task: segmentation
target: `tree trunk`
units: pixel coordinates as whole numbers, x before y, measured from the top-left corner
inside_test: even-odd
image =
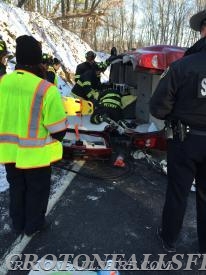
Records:
[[[29,0],[18,0],[18,1],[17,7],[21,7],[20,8]]]
[[[61,12],[62,16],[65,16],[65,4],[64,0],[61,0]]]

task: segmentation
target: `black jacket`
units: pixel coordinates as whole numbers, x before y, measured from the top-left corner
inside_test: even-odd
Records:
[[[97,62],[91,63],[87,61],[82,63],[78,65],[77,66],[75,76],[75,81],[77,81],[80,77],[82,75],[86,72],[94,69],[95,70],[97,66],[96,63]]]
[[[75,76],[75,82],[85,73],[92,70],[97,71],[99,71],[104,72],[110,64],[110,60],[114,60],[110,57],[105,61],[99,62],[95,62],[91,63],[87,61],[82,63],[77,66]],[[100,76],[96,78],[99,82],[100,84]]]
[[[55,78],[56,77],[55,73],[51,71],[47,71],[46,74],[46,80],[49,81],[49,82],[54,84]]]
[[[157,118],[162,119],[180,120],[195,129],[206,130],[206,59],[206,43],[199,51],[199,47],[195,53],[194,48],[192,53],[173,63],[168,70],[168,71],[163,74],[155,91],[150,101],[150,113]]]
[[[101,86],[101,84],[94,70],[89,70],[82,74],[79,79],[76,83],[72,89],[72,93],[73,93],[78,96],[87,100],[96,99],[98,99],[93,96],[92,91],[95,90],[99,90]]]

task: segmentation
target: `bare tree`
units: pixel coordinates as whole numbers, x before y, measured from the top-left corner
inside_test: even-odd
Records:
[[[189,26],[189,18],[196,12],[206,8],[206,0],[133,0],[129,2],[128,0],[59,0],[55,1],[51,0],[5,0],[5,2],[11,3],[30,11],[37,11],[51,19],[57,24],[74,32],[91,45],[96,50],[100,49],[107,51],[114,45],[121,51],[125,49],[132,48],[144,45],[165,44],[184,46],[189,46],[199,38],[199,33],[191,30]]]
[[[17,6],[21,8],[27,1],[28,0],[18,0],[18,5]]]
[[[187,35],[189,27],[189,16],[193,8],[193,1],[175,0],[147,0],[141,5],[144,10],[144,17],[141,26],[143,30],[141,34],[141,40],[149,44],[164,44],[183,45],[186,41],[185,36]]]

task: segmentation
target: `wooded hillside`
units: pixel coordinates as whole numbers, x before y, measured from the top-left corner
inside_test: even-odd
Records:
[[[145,1],[137,0],[62,0],[58,1],[48,0],[12,0],[3,2],[11,3],[19,7],[28,11],[37,11],[46,17],[51,19],[57,24],[77,34],[80,38],[89,43],[92,48],[99,51],[108,51],[114,44],[122,53],[122,51],[144,45],[165,44],[169,44],[183,46],[188,46],[198,39],[199,34],[192,31],[189,27],[189,18],[196,12],[206,7],[205,0],[143,0]]]

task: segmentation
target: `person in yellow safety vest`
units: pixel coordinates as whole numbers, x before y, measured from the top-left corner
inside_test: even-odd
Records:
[[[17,63],[16,70],[9,74],[4,75],[0,80],[0,152],[0,163],[5,164],[7,179],[10,185],[10,216],[13,224],[14,234],[20,234],[24,233],[29,236],[45,228],[46,223],[45,218],[50,189],[51,169],[51,163],[58,161],[62,158],[62,146],[61,142],[66,132],[67,125],[65,112],[60,95],[56,86],[41,78],[37,75],[41,75],[40,63],[42,62],[42,52],[40,44],[36,39],[31,36],[24,35],[16,38],[16,57]]]
[[[0,76],[1,76],[5,74],[6,74],[6,69],[7,61],[8,53],[6,44],[1,35],[0,36]]]
[[[53,64],[49,66],[47,72],[47,80],[52,83],[54,83],[57,87],[58,81],[58,79],[57,74],[56,74],[59,69],[61,65],[60,61],[56,58],[54,58],[52,63]]]

